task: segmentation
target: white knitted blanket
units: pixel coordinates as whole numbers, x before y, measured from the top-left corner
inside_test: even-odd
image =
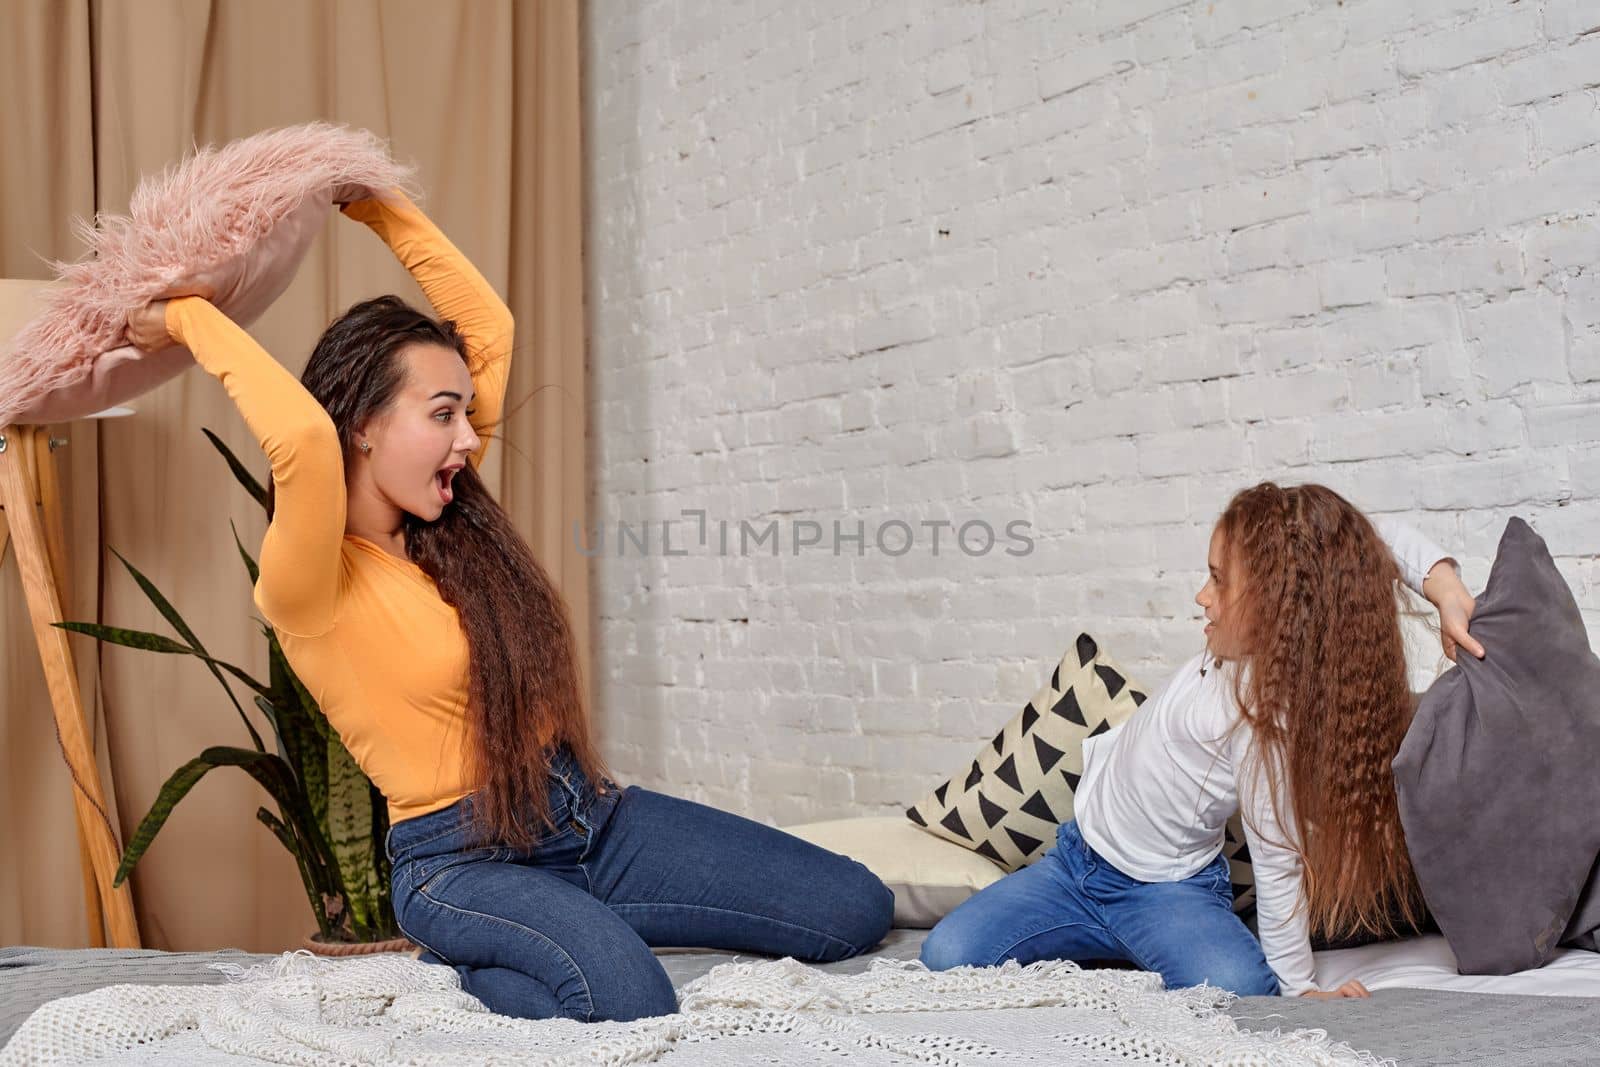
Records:
[[[1118,970],[1086,971],[1067,961],[931,972],[917,962],[879,960],[861,975],[833,974],[789,960],[723,964],[681,990],[680,1014],[630,1023],[582,1024],[566,1020],[528,1021],[496,1015],[460,989],[455,971],[393,954],[330,962],[300,951],[248,970],[217,963],[235,979],[230,984],[198,987],[121,985],[49,1002],[32,1014],[0,1053],[0,1066],[91,1063],[220,1065],[291,1064],[344,1065],[585,1065],[665,1062],[670,1065],[811,1065],[843,1056],[863,1067],[920,1063],[996,1067],[1013,1064],[1314,1065],[1375,1064],[1386,1062],[1329,1041],[1323,1031],[1254,1033],[1240,1030],[1222,1009],[1232,997],[1211,987],[1165,992],[1155,974]]]

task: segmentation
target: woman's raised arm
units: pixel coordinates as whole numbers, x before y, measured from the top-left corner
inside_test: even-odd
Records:
[[[485,278],[451,242],[404,194],[395,189],[381,198],[370,198],[341,205],[343,214],[362,222],[379,235],[423,290],[439,317],[452,321],[468,343],[469,365],[476,393],[469,421],[483,441],[469,459],[475,468],[480,464],[490,442],[490,431],[501,418],[513,344],[514,322],[508,307]]]
[[[274,513],[261,547],[254,601],[269,622],[290,634],[315,637],[333,626],[340,591],[342,546],[347,506],[342,450],[332,418],[303,385],[233,321],[202,297],[185,297],[168,300],[163,314],[169,336],[188,347],[202,367],[220,380],[268,458],[275,486]]]

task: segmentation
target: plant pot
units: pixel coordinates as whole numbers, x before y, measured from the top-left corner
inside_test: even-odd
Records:
[[[371,942],[323,941],[319,933],[304,937],[301,947],[317,955],[329,957],[346,957],[382,953],[403,953],[415,956],[421,953],[420,947],[403,937]]]

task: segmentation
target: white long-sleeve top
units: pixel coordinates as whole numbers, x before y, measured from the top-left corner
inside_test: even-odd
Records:
[[[1259,933],[1266,960],[1279,980],[1282,995],[1295,995],[1316,988],[1307,912],[1298,907],[1303,878],[1286,783],[1281,783],[1277,805],[1268,802],[1268,781],[1261,761],[1251,751],[1253,731],[1240,717],[1233,697],[1234,673],[1248,668],[1227,660],[1221,668],[1209,665],[1204,651],[1187,662],[1126,721],[1083,744],[1084,772],[1075,796],[1075,814],[1083,839],[1102,857],[1128,876],[1146,882],[1175,882],[1194,875],[1212,861],[1223,847],[1225,822],[1242,806],[1255,879]],[[1406,584],[1418,592],[1430,568],[1449,555],[1412,527],[1391,518],[1374,517],[1373,525],[1395,556]]]

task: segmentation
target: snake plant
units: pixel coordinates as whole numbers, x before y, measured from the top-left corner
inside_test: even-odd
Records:
[[[160,653],[190,655],[200,660],[223,688],[249,736],[251,746],[211,746],[172,773],[126,845],[114,882],[120,886],[150,845],[174,809],[200,779],[217,767],[238,767],[268,792],[276,812],[261,806],[255,815],[294,857],[323,941],[377,941],[399,936],[389,897],[389,869],[383,842],[389,825],[384,798],[358,766],[288,663],[270,624],[256,619],[268,647],[268,680],[265,684],[237,666],[211,656],[171,603],[140,571],[113,549],[118,559],[179,638],[85,622],[60,622],[59,627],[108,643]],[[236,479],[265,510],[267,492],[222,441],[207,428],[204,435],[222,455]],[[273,734],[270,750],[243,707],[228,677],[246,687]],[[233,529],[234,540],[253,587],[259,567]]]

